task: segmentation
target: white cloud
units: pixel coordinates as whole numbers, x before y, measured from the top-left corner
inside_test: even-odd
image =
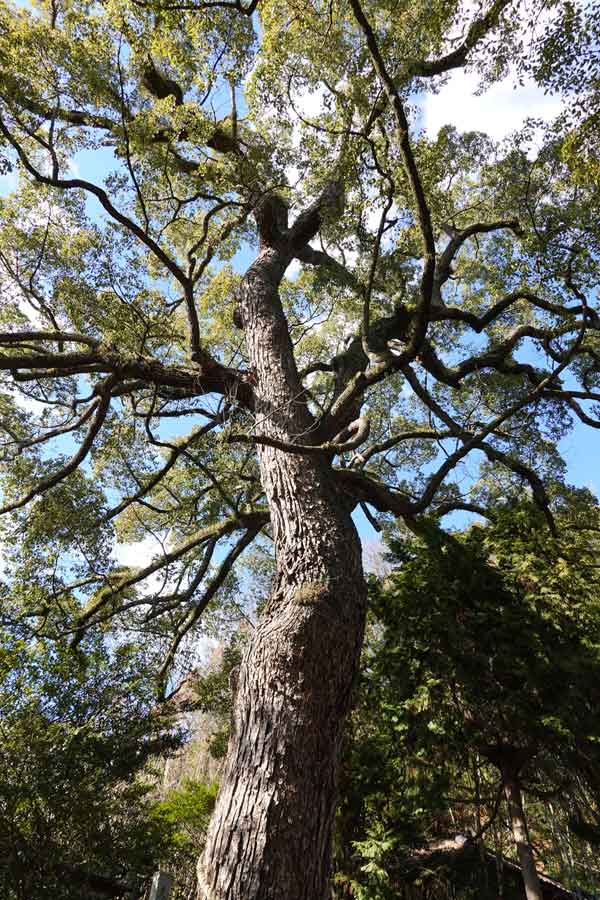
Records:
[[[312,91],[305,91],[300,93],[296,93],[293,99],[295,109],[299,112],[302,117],[310,120],[319,119],[323,109],[326,91],[323,86],[319,86],[318,88]]]
[[[362,553],[363,565],[366,572],[374,574],[379,577],[383,577],[390,572],[391,566],[387,561],[385,557],[388,551],[380,537],[375,538],[363,538],[362,545]]]
[[[81,169],[79,164],[75,158],[71,157],[67,163],[67,173],[70,177],[77,178],[81,177]]]
[[[480,96],[475,94],[480,80],[478,74],[459,70],[452,75],[446,85],[435,95],[428,95],[422,105],[423,126],[429,137],[435,138],[440,128],[450,123],[460,131],[481,131],[498,140],[520,127],[527,117],[551,120],[561,112],[562,104],[558,97],[545,94],[532,80],[514,88],[515,81],[511,77],[491,87]]]
[[[157,555],[162,553],[162,548],[160,543],[154,536],[148,536],[141,541],[129,543],[117,543],[113,551],[113,555],[118,564],[124,566],[138,569],[146,567],[152,560]]]
[[[165,551],[159,540],[155,537],[149,535],[141,541],[128,543],[117,543],[113,549],[112,556],[117,565],[139,571],[147,566],[156,558],[162,556]],[[164,580],[164,575],[160,570],[141,582],[142,591],[150,596],[166,587]]]

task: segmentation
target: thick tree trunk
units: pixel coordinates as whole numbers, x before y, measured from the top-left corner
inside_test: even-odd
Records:
[[[505,770],[502,774],[504,791],[507,803],[511,827],[520,862],[527,900],[543,900],[543,895],[536,868],[533,852],[529,838],[527,824],[523,807],[521,789],[517,775]]]
[[[366,590],[362,576],[360,546],[346,499],[339,493],[324,454],[298,455],[263,446],[258,449],[262,478],[270,510],[277,558],[277,583],[239,670],[228,755],[206,849],[199,866],[200,900],[325,900],[329,897],[330,843],[335,807],[336,777],[343,721],[348,708],[363,635]],[[255,432],[287,441],[307,442],[312,420],[304,400],[277,288],[286,264],[275,251],[266,248],[247,274],[242,290],[241,309],[251,365],[258,383]]]

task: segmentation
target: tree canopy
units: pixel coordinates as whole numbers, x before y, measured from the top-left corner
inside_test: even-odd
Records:
[[[550,132],[539,152],[531,152],[528,129],[499,145],[479,133],[460,135],[452,127],[407,141],[406,117],[437,76],[468,62],[489,82],[505,74],[509,52],[518,52],[519,13],[503,1],[466,27],[461,7],[424,4],[390,17],[354,6],[299,12],[277,3],[260,6],[260,32],[250,5],[106,4],[94,12],[72,3],[4,10],[2,37],[4,154],[19,183],[2,201],[4,504],[6,529],[26,530],[27,539],[11,553],[11,574],[35,584],[52,577],[56,598],[74,582],[84,605],[73,630],[119,615],[130,625],[149,624],[169,642],[164,669],[224,582],[233,563],[267,524],[252,445],[268,439],[253,412],[254,377],[235,325],[239,269],[255,241],[253,215],[263,244],[285,239],[302,272],[281,286],[301,391],[309,402],[311,425],[292,453],[323,451],[342,461],[333,471],[349,494],[377,509],[405,515],[487,503],[485,479],[461,489],[453,473],[469,453],[483,459],[482,470],[518,486],[525,482],[547,508],[547,482],[565,471],[555,446],[574,416],[594,425],[597,320],[588,290],[594,285],[597,252],[596,179],[581,182],[564,152],[571,137]],[[168,548],[136,570],[116,571],[106,549],[116,532],[121,541],[168,533]],[[571,57],[554,52],[563,10],[539,53],[539,77],[556,89],[574,90]],[[318,96],[319,116],[303,114],[304,100]],[[461,30],[467,36],[444,55],[449,35]],[[33,547],[39,550],[34,573],[27,570]],[[306,243],[319,231],[321,248]]]

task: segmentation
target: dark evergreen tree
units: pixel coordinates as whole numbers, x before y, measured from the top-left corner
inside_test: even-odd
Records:
[[[529,899],[542,897],[522,796],[529,795],[534,809],[552,799],[556,804],[586,784],[587,804],[575,807],[589,826],[588,837],[599,835],[595,769],[600,761],[600,590],[595,533],[562,518],[560,537],[552,536],[539,513],[529,505],[502,510],[488,527],[474,526],[462,535],[449,536],[431,524],[418,540],[394,544],[398,565],[388,577],[371,585],[372,635],[364,656],[360,698],[346,760],[341,826],[347,842],[358,839],[363,855],[378,856],[363,869],[393,885],[403,870],[393,865],[429,840],[466,827],[481,836],[490,828],[504,800]],[[555,842],[554,855],[544,861],[556,872],[561,871]],[[449,818],[451,809],[460,810],[459,826]],[[542,833],[548,828],[538,808]]]

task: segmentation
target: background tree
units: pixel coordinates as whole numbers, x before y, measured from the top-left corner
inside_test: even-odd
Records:
[[[197,858],[204,845],[210,818],[213,811],[218,784],[195,779],[184,779],[178,787],[169,791],[165,797],[157,803],[153,810],[153,814],[166,828],[172,839],[160,862],[160,867],[173,875],[173,883],[171,893],[172,900],[184,900],[195,895],[196,881],[195,873]]]
[[[35,639],[4,626],[0,673],[0,886],[6,900],[41,900],[50,896],[67,900],[94,897],[136,896],[161,855],[169,852],[174,832],[170,822],[154,814],[151,795],[154,785],[147,764],[161,754],[172,752],[182,741],[169,716],[158,712],[142,654],[131,645],[108,649],[101,635],[86,635],[77,654],[70,651],[66,642]]]
[[[596,428],[598,316],[591,301],[598,261],[597,182],[577,179],[562,153],[566,131],[551,132],[537,154],[531,150],[531,129],[502,145],[446,127],[433,140],[414,134],[411,98],[436,87],[455,67],[476,66],[486,84],[506,74],[508,61],[528,57],[519,35],[530,32],[519,6],[497,0],[477,13],[455,2],[284,4],[270,0],[182,2],[109,0],[96,9],[72,0],[53,0],[32,10],[3,3],[0,15],[0,133],[5,161],[17,178],[16,190],[3,199],[0,226],[3,467],[2,485],[8,580],[31,593],[25,621],[43,626],[42,589],[58,610],[66,593],[77,596],[81,611],[64,625],[76,646],[93,627],[140,631],[164,647],[157,680],[168,693],[172,669],[221,597],[233,605],[245,579],[233,570],[251,544],[270,536],[277,562],[273,588],[240,666],[228,757],[200,874],[204,898],[324,898],[328,895],[329,852],[341,731],[361,646],[366,598],[358,536],[351,515],[356,506],[413,520],[423,514],[486,507],[490,479],[508,472],[508,488],[527,486],[552,520],[545,483],[563,472],[556,444],[575,416]],[[157,538],[157,552],[136,567],[119,567],[109,553],[111,541]],[[460,482],[461,463],[484,456],[486,483]],[[319,116],[306,114],[306,97],[318,98]],[[302,266],[299,279],[285,279],[291,263]],[[565,10],[560,3],[549,14],[555,24]]]
[[[356,735],[346,756],[344,815],[350,813],[348,831],[363,854],[363,879],[393,891],[406,875],[406,859],[419,846],[458,830],[488,837],[501,809],[505,808],[523,873],[527,897],[542,898],[522,795],[529,794],[531,822],[545,845],[539,849],[546,866],[578,886],[560,860],[561,839],[548,841],[548,804],[572,806],[569,816],[576,829],[579,816],[588,822],[587,838],[598,839],[598,807],[594,771],[597,765],[599,632],[595,515],[587,532],[584,518],[561,517],[560,539],[550,536],[536,510],[524,506],[503,510],[488,528],[476,527],[453,539],[430,527],[422,540],[396,545],[402,564],[382,582],[372,584],[374,622],[363,665],[361,701],[354,716]]]
[[[210,817],[214,809],[216,793],[230,733],[235,673],[240,664],[242,647],[247,638],[240,630],[228,644],[217,646],[206,663],[188,676],[170,700],[168,705],[176,707],[189,739],[173,759],[167,760],[159,789],[159,801],[155,812],[171,829],[175,829],[173,845],[161,861],[161,867],[174,875],[173,900],[187,900],[195,895],[197,883],[196,872],[197,859],[204,847]]]

